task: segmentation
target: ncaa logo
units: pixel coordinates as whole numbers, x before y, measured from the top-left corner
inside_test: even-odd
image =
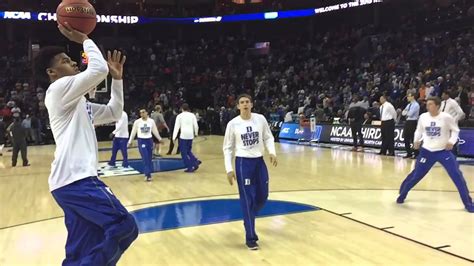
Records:
[[[458,144],[461,145],[465,144],[467,142],[463,139],[458,138]]]
[[[280,132],[287,134],[289,133],[289,128],[285,128]]]

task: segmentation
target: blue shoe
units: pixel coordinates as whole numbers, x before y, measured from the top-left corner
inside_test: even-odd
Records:
[[[470,213],[474,213],[474,204],[469,205],[465,206],[465,209]]]
[[[254,251],[259,249],[259,246],[256,241],[251,241],[253,242],[247,242],[246,245],[250,251],[251,250]]]
[[[183,172],[187,173],[191,173],[195,171],[194,169],[187,169]]]
[[[399,204],[403,204],[405,199],[405,198],[400,195],[397,199],[396,202]]]

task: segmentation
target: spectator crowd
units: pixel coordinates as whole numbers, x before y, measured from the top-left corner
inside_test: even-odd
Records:
[[[309,116],[314,115],[319,122],[345,121],[351,102],[357,102],[367,110],[367,116],[377,120],[378,100],[384,94],[397,109],[403,109],[406,104],[406,92],[414,92],[423,111],[427,96],[440,96],[445,91],[458,101],[466,115],[464,125],[468,126],[474,99],[474,31],[472,27],[424,32],[409,30],[402,26],[397,30],[379,30],[372,26],[361,28],[344,25],[339,28],[317,33],[311,38],[306,36],[270,39],[270,50],[255,51],[255,44],[261,40],[249,37],[221,36],[216,39],[199,39],[192,41],[163,40],[158,38],[151,40],[139,40],[126,50],[128,58],[125,76],[125,87],[126,111],[131,115],[130,122],[138,117],[137,109],[143,107],[151,111],[159,104],[163,109],[167,122],[184,102],[188,102],[198,115],[201,128],[213,133],[222,133],[228,121],[236,115],[235,98],[239,93],[248,93],[254,97],[255,111],[263,114],[267,117],[282,121],[287,114]],[[0,55],[0,118],[6,126],[17,117],[28,130],[28,141],[39,144],[52,139],[49,132],[47,112],[44,105],[45,88],[32,82],[28,57],[21,45],[9,44],[9,53]],[[103,96],[99,95],[97,100],[104,100]]]

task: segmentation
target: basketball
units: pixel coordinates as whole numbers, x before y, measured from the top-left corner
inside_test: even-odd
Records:
[[[93,6],[86,0],[63,0],[56,10],[58,23],[63,24],[66,22],[72,27],[77,30],[87,35],[91,33],[95,29],[97,21],[96,12]]]

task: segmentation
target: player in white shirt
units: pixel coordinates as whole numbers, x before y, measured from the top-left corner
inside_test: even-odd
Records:
[[[155,123],[153,119],[149,117],[147,111],[141,108],[140,113],[141,118],[137,119],[134,123],[128,144],[130,146],[136,135],[138,138],[138,148],[141,155],[144,166],[145,181],[152,181],[151,173],[153,172],[153,164],[152,160],[153,156],[153,144],[152,133],[160,143],[162,140]]]
[[[113,142],[111,159],[108,163],[109,166],[115,166],[116,162],[116,156],[119,150],[121,151],[123,159],[122,166],[126,168],[129,167],[128,160],[128,154],[127,145],[129,137],[128,124],[128,116],[126,112],[122,111],[122,115],[120,119],[115,123],[115,129],[112,133],[114,136]]]
[[[421,141],[423,141],[414,169],[403,182],[400,188],[400,194],[396,202],[400,204],[403,203],[408,193],[428,172],[436,162],[439,162],[446,170],[456,186],[466,210],[470,212],[474,212],[474,207],[465,180],[454,155],[451,151],[458,138],[459,129],[452,116],[440,111],[441,100],[437,97],[432,97],[427,99],[427,113],[423,113],[419,118],[415,134],[414,145],[415,149],[419,149]]]
[[[68,233],[66,245],[66,256],[62,265],[115,265],[123,253],[138,236],[138,229],[134,219],[106,185],[97,178],[98,160],[98,146],[93,123],[104,124],[119,120],[123,107],[123,90],[122,77],[125,58],[118,52],[108,53],[108,61],[105,61],[96,44],[85,35],[67,26],[58,26],[61,33],[70,40],[82,45],[89,59],[88,67],[84,72],[80,72],[75,61],[66,55],[61,47],[44,47],[35,58],[35,75],[51,83],[46,93],[45,104],[48,110],[51,128],[56,144],[56,149],[49,179],[49,186],[53,196],[65,214],[65,222]],[[89,103],[84,96],[92,90],[107,77],[109,70],[112,76],[111,99],[107,105]]]
[[[241,207],[243,212],[244,221],[244,225],[246,233],[246,244],[249,249],[254,250],[259,248],[257,241],[259,240],[255,230],[255,217],[260,209],[262,209],[268,197],[268,181],[269,183],[268,171],[263,158],[265,147],[270,155],[270,162],[276,167],[277,161],[274,142],[274,138],[268,125],[267,121],[263,115],[250,112],[253,106],[251,96],[244,94],[237,97],[237,107],[240,111],[240,115],[230,121],[227,126],[224,138],[223,148],[225,165],[228,180],[231,186],[234,180],[237,180],[239,190]],[[234,151],[236,157],[235,164],[236,172],[234,173],[232,162]]]
[[[191,112],[188,104],[184,103],[181,108],[183,112],[177,115],[173,133],[173,140],[176,140],[178,137],[178,132],[180,132],[179,141],[179,147],[183,161],[187,169],[186,168],[185,172],[192,172],[196,171],[201,163],[195,156],[192,152],[192,144],[194,137],[198,136],[199,129],[196,116]]]
[[[381,96],[380,101],[382,105],[380,106],[381,128],[381,135],[382,141],[380,154],[385,156],[388,150],[390,156],[394,156],[394,150],[395,142],[394,144],[395,134],[395,121],[397,117],[397,113],[394,107],[391,103],[387,101],[386,96]]]

